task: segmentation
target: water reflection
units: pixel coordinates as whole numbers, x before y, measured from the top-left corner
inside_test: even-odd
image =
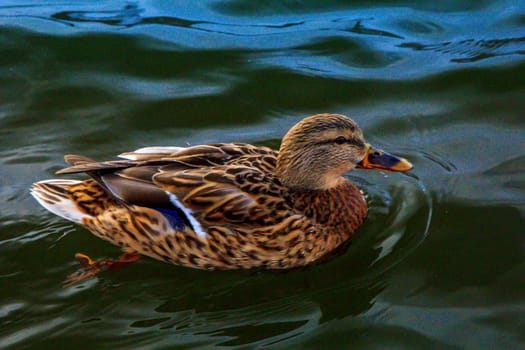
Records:
[[[403,79],[409,77],[414,78],[454,68],[454,64],[473,64],[479,61],[502,60],[512,60],[514,56],[522,56],[525,45],[523,28],[515,23],[518,13],[501,1],[470,12],[457,12],[444,18],[440,13],[421,9],[425,6],[383,8],[379,7],[356,9],[346,8],[326,9],[321,12],[298,14],[287,12],[270,16],[259,16],[257,22],[251,17],[233,17],[216,10],[218,6],[236,6],[234,2],[228,4],[207,3],[197,8],[180,4],[170,4],[164,9],[155,2],[131,2],[109,6],[85,6],[83,10],[71,10],[71,6],[63,5],[64,10],[51,13],[46,17],[38,6],[24,8],[24,16],[35,19],[52,20],[61,25],[73,26],[77,33],[88,32],[96,27],[104,31],[130,35],[142,35],[182,47],[207,50],[243,48],[239,55],[242,62],[254,62],[257,67],[277,67],[302,73],[339,78]],[[306,47],[320,45],[332,48],[334,40],[342,43],[347,42],[344,52],[326,52],[310,55],[301,50]],[[8,21],[20,18],[12,14],[23,11],[18,7],[0,6],[0,16]],[[436,59],[435,53],[439,53],[444,59]]]
[[[455,42],[447,42],[427,45],[418,43],[404,43],[399,45],[399,47],[406,48],[410,48],[417,51],[434,51],[451,57],[451,62],[462,63],[472,63],[477,61],[499,56],[518,55],[525,55],[524,47],[525,41],[525,37],[517,38],[495,39],[485,40],[468,39]]]
[[[355,24],[352,28],[348,29],[349,32],[360,34],[369,35],[373,35],[389,37],[399,39],[404,39],[403,37],[393,33],[383,30],[379,30],[367,27],[366,26],[362,24],[363,20],[357,20]]]
[[[100,23],[113,26],[130,27],[140,25],[161,25],[185,28],[189,28],[201,31],[235,35],[244,35],[237,32],[230,32],[218,29],[224,27],[252,27],[256,28],[258,27],[270,29],[282,29],[297,26],[304,24],[302,21],[278,24],[272,23],[268,25],[264,24],[242,23],[244,24],[234,23],[221,23],[202,20],[189,20],[181,17],[165,16],[151,16],[149,17],[141,15],[146,10],[139,7],[138,3],[129,3],[121,9],[112,11],[105,10],[95,11],[66,11],[53,14],[51,18],[71,24],[85,22]]]
[[[132,2],[125,5],[122,9],[110,11],[106,10],[92,11],[66,11],[57,13],[52,16],[52,18],[62,21],[81,22],[97,22],[110,25],[125,26],[132,26],[141,23],[143,19],[141,14],[145,10],[138,7],[138,3]],[[189,27],[194,23],[190,23]]]

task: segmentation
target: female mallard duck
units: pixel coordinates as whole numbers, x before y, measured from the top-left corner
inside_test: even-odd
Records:
[[[85,255],[76,254],[84,268],[70,277],[69,282],[74,283],[106,269],[119,267],[144,255],[174,264],[204,269],[232,269],[249,268],[284,269],[306,265],[332,252],[351,237],[367,216],[367,205],[361,191],[342,175],[356,168],[405,171],[413,167],[408,161],[381,151],[374,150],[366,143],[360,128],[351,118],[335,114],[318,114],[304,119],[290,129],[284,137],[279,151],[265,147],[236,143],[213,144],[188,147],[148,147],[120,155],[124,160],[99,162],[80,156],[66,155],[65,160],[71,167],[61,170],[56,174],[86,173],[92,178],[84,181],[55,179],[36,182],[30,191],[41,205],[57,215],[80,224],[99,237],[121,247],[127,252],[118,261],[106,260],[95,262]]]

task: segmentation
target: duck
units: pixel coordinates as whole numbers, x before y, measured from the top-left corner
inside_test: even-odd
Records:
[[[81,225],[94,235],[123,249],[120,258],[95,261],[82,252],[75,255],[82,266],[65,280],[66,285],[74,284],[106,270],[116,270],[144,256],[180,266],[209,270],[250,269],[281,270],[307,266],[328,256],[349,241],[367,217],[367,204],[363,192],[344,175],[357,168],[398,172],[410,171],[413,166],[408,160],[374,148],[365,140],[362,130],[354,120],[343,115],[326,113],[303,118],[284,135],[279,150],[243,143],[219,143],[182,147],[146,147],[120,154],[121,159],[99,162],[83,156],[68,155],[64,157],[69,166],[56,174],[86,173],[89,178],[84,180],[68,179],[52,179],[35,182],[29,191],[39,204],[56,215]]]

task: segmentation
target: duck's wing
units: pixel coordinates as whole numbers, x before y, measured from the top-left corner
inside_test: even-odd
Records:
[[[73,166],[57,172],[63,174],[85,172],[95,179],[109,193],[124,205],[136,205],[159,209],[170,209],[174,207],[197,219],[201,225],[222,224],[267,225],[278,221],[290,207],[287,192],[274,176],[276,152],[268,148],[242,144],[214,144],[179,149],[159,147],[142,149],[122,154],[127,160],[96,162],[82,156],[66,156],[66,160]]]
[[[126,160],[119,160],[103,162],[99,162],[83,156],[73,155],[66,155],[65,160],[71,166],[57,171],[57,174],[86,173],[107,172],[131,167],[151,165],[161,165],[169,163],[176,163],[180,165],[180,169],[217,166],[232,164],[243,164],[249,166],[259,166],[266,171],[273,171],[275,167],[276,151],[267,147],[254,146],[249,144],[237,143],[220,143],[216,144],[203,145],[188,147],[146,147],[130,152],[126,152],[119,155],[120,158],[124,158]]]
[[[170,166],[162,167],[158,173],[154,175],[153,180],[156,185],[169,193],[171,201],[178,201],[185,207],[198,214],[199,219],[206,225],[217,224],[232,224],[248,226],[262,226],[274,224],[291,214],[291,203],[288,193],[272,174],[268,174],[256,168],[239,165],[230,165],[204,168],[195,168],[182,171],[172,170]]]
[[[271,148],[241,143],[219,143],[194,146],[184,148],[182,147],[145,147],[132,152],[124,152],[118,156],[129,160],[142,161],[169,160],[175,160],[181,162],[187,162],[188,165],[201,166],[206,165],[224,165],[236,160],[244,156],[262,156],[266,155],[277,157],[277,152]]]

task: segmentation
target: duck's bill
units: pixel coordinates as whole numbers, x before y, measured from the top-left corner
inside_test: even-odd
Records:
[[[410,170],[414,167],[410,162],[405,159],[388,153],[381,150],[376,150],[367,143],[367,153],[365,157],[362,161],[357,164],[357,168],[370,169],[389,171],[402,172]]]

